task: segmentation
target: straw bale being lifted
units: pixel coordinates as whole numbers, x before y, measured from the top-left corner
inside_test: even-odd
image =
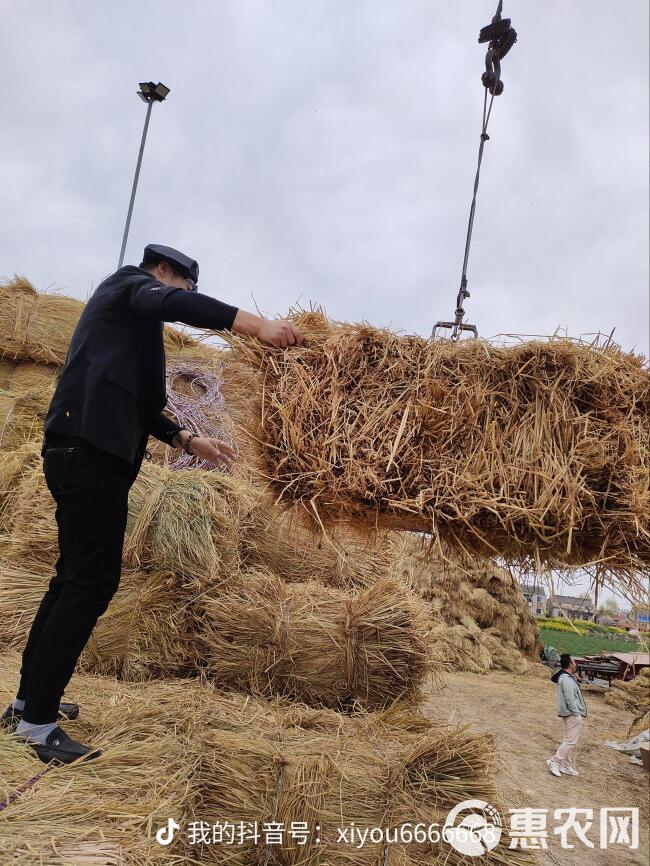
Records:
[[[365,325],[329,324],[320,313],[296,315],[295,320],[307,336],[306,345],[286,351],[267,347],[252,338],[232,338],[239,357],[259,371],[258,433],[268,474],[280,495],[332,519],[352,519],[430,533],[469,553],[502,557],[510,563],[562,568],[598,562],[623,581],[650,564],[650,378],[645,358],[610,345],[599,347],[556,337],[508,346],[493,345],[484,340],[428,341],[417,336],[401,336]]]
[[[348,707],[358,705],[370,709],[382,708],[398,698],[417,700],[426,675],[430,669],[426,636],[429,626],[429,617],[424,603],[409,592],[400,581],[385,577],[367,590],[352,595],[317,583],[287,584],[273,574],[245,574],[238,585],[218,592],[204,601],[206,613],[202,630],[207,662],[206,673],[216,684],[242,688],[266,695],[278,694],[299,699],[313,705]]]

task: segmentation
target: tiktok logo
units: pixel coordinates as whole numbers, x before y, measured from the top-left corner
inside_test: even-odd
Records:
[[[156,834],[156,839],[159,844],[164,845],[170,844],[173,840],[174,831],[180,829],[180,825],[172,818],[169,818],[166,827],[161,827]]]

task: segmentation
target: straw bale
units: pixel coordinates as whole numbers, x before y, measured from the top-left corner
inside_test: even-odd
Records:
[[[131,489],[129,499],[129,516],[124,551],[125,562],[135,567],[167,569],[179,574],[212,580],[218,575],[227,576],[237,571],[239,564],[239,533],[246,527],[256,500],[256,493],[251,487],[233,477],[219,473],[188,470],[175,471],[154,465],[144,465]]]
[[[119,683],[110,678],[75,676],[69,688],[72,696],[82,706],[79,719],[64,726],[73,738],[101,747],[103,754],[92,761],[48,770],[41,778],[34,779],[45,767],[29,748],[0,730],[0,803],[9,803],[0,812],[0,861],[15,866],[67,866],[89,864],[112,866],[154,866],[159,863],[181,866],[191,853],[179,833],[170,847],[160,846],[154,834],[171,816],[183,824],[197,814],[199,791],[197,770],[202,759],[198,728],[207,723],[206,692],[182,680],[159,683],[154,687]],[[4,706],[14,696],[21,656],[9,652],[0,658],[0,695]],[[31,782],[21,794],[21,785]]]
[[[508,670],[518,674],[526,673],[530,668],[529,662],[514,643],[505,639],[498,629],[488,628],[482,632],[482,639],[491,657],[491,665],[493,669]]]
[[[650,710],[650,668],[643,668],[635,678],[629,681],[613,680],[611,686],[605,694],[605,702],[611,705],[631,712],[636,716],[643,715]]]
[[[39,292],[25,277],[17,276],[11,280],[0,281],[0,357],[11,359],[30,360],[44,364],[62,366],[65,361],[71,337],[84,307],[83,301],[60,294]],[[165,348],[168,352],[182,355],[188,360],[202,361],[213,357],[212,349],[187,333],[166,325],[164,329]]]
[[[61,295],[40,293],[23,277],[18,276],[13,280],[0,282],[0,356],[16,359],[28,359],[46,364],[64,364],[71,336],[84,306],[81,301]]]
[[[22,484],[41,462],[40,452],[41,442],[34,440],[29,440],[14,450],[6,451],[0,449],[0,530],[4,533],[8,533],[16,518],[16,501]]]
[[[59,370],[57,366],[44,364],[28,360],[18,361],[0,357],[0,389],[12,391],[23,391],[46,386],[52,393]]]
[[[206,674],[218,685],[247,689],[264,695],[279,694],[322,706],[381,708],[399,698],[416,701],[429,668],[426,637],[428,617],[425,605],[398,581],[385,578],[366,590],[352,594],[313,582],[286,584],[277,576],[262,572],[243,575],[238,585],[217,592],[203,600],[206,612],[205,623],[202,633],[207,661]]]
[[[268,347],[253,338],[231,337],[239,357],[258,371],[258,410],[264,459],[278,494],[330,520],[349,519],[430,533],[455,548],[487,557],[501,556],[509,563],[562,568],[598,562],[620,580],[634,582],[636,572],[650,565],[650,378],[645,357],[609,345],[602,347],[557,337],[498,347],[484,340],[428,341],[416,336],[401,336],[366,325],[329,324],[321,314],[311,313],[293,317],[307,335],[306,345],[286,351]]]
[[[125,569],[122,573],[118,589],[107,610],[99,619],[79,660],[78,670],[107,675],[115,675],[126,680],[138,681],[171,676],[198,676],[204,664],[204,649],[198,635],[201,628],[201,616],[195,605],[196,597],[202,594],[197,581],[162,571],[147,572]],[[47,570],[42,562],[21,562],[17,564],[0,558],[0,649],[23,649],[32,621],[54,572]]]
[[[129,510],[123,560],[128,567],[170,571],[200,580],[207,577],[211,580],[236,572],[239,565],[239,532],[245,530],[255,503],[256,492],[248,485],[224,474],[186,470],[174,471],[145,461],[130,491]],[[7,555],[15,561],[26,558],[38,559],[51,566],[58,558],[58,543],[53,501],[44,479],[41,463],[35,461],[34,451],[22,450],[22,457],[33,459],[22,471],[19,482],[10,497],[11,507],[6,505],[6,524],[11,532]],[[15,457],[8,460],[7,475],[17,474]],[[0,460],[0,492],[2,488],[2,460]]]
[[[42,385],[28,390],[8,390],[0,389],[0,450],[5,451],[17,448],[27,441],[36,438],[42,438],[43,421],[47,411],[51,397],[51,387]]]
[[[313,714],[304,711],[273,718],[271,709],[263,716],[231,712],[225,724],[216,721],[213,729],[206,732],[206,757],[202,769],[202,807],[207,814],[237,816],[237,820],[260,825],[281,821],[286,828],[295,823],[306,825],[310,833],[304,846],[285,835],[283,846],[264,846],[264,837],[231,851],[229,861],[219,849],[205,850],[206,862],[229,863],[241,866],[266,863],[287,866],[372,866],[389,861],[407,866],[444,863],[452,866],[465,862],[449,845],[395,843],[395,830],[403,825],[442,825],[448,812],[456,803],[473,798],[499,803],[493,782],[493,744],[490,737],[472,734],[463,729],[437,729],[430,721],[393,710],[382,714],[359,713],[341,720],[314,710]],[[353,823],[360,832],[389,827],[393,834],[390,846],[374,840],[358,847],[338,842],[338,828],[350,828]],[[507,850],[505,839],[485,860],[486,864],[527,862],[521,853]]]
[[[431,657],[433,663],[440,668],[445,669],[467,671],[475,673],[485,673],[492,668],[492,656],[483,641],[480,628],[473,629],[459,623],[451,626],[442,620],[432,627],[430,636],[432,644]]]
[[[362,533],[343,527],[326,535],[305,520],[301,511],[297,509],[286,510],[276,505],[265,494],[253,512],[251,528],[241,536],[242,558],[247,567],[268,569],[290,582],[302,582],[315,580],[328,585],[351,589],[368,587],[384,576],[398,576],[403,544],[401,534],[382,532],[374,534]]]

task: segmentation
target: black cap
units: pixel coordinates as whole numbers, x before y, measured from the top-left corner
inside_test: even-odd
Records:
[[[144,261],[152,259],[163,260],[169,261],[177,272],[184,276],[189,278],[194,282],[195,286],[198,285],[199,267],[198,262],[190,258],[181,252],[173,248],[167,246],[155,244],[150,244],[145,247],[143,258]]]

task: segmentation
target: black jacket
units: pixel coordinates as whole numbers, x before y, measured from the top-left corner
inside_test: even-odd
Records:
[[[44,424],[43,452],[51,435],[79,436],[99,448],[140,466],[146,447],[147,437],[151,435],[169,444],[180,427],[161,411],[167,402],[163,334],[163,321],[180,321],[192,325],[214,329],[231,328],[238,309],[207,296],[164,285],[145,270],[127,265],[111,275],[98,286],[86,304],[73,334],[65,361]]]

